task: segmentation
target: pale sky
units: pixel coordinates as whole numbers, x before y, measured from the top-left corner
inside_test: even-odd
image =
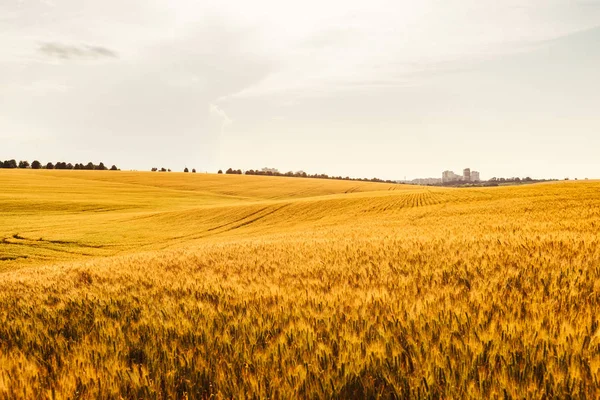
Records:
[[[147,170],[154,166],[182,170],[185,166],[211,172],[229,167],[244,169],[267,167],[361,177],[393,179],[441,176],[442,170],[472,167],[485,179],[495,176],[600,178],[600,0],[369,0],[319,1],[77,0],[0,0],[0,159],[81,162],[95,161],[128,169]]]

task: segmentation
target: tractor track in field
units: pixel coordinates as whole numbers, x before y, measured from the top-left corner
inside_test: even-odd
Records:
[[[270,208],[269,207],[269,206],[262,208],[245,216],[234,221],[233,221],[211,228],[207,230],[209,232],[217,230],[244,220],[255,215],[260,213]]]
[[[241,224],[227,229],[223,231],[224,232],[222,233],[231,231],[246,226],[253,224],[253,223],[262,219],[279,211],[289,206],[291,204],[284,204],[284,205],[263,215],[260,216],[249,221],[247,221]],[[256,213],[252,214],[256,216]]]

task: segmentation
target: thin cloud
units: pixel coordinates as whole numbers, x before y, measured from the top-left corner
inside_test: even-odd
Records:
[[[210,114],[220,119],[221,121],[221,133],[223,133],[224,129],[233,122],[226,113],[223,109],[216,105],[211,103],[209,107]]]
[[[108,48],[99,46],[85,45],[76,46],[74,45],[66,45],[55,42],[45,42],[39,46],[38,51],[45,56],[65,60],[83,60],[114,59],[119,57],[117,52]]]

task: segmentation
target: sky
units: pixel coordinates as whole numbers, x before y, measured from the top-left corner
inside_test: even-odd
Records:
[[[0,159],[106,163],[125,169],[148,170],[153,167],[181,170],[185,167],[211,172],[226,168],[255,169],[265,167],[345,176],[392,179],[440,177],[443,170],[461,171],[465,166],[481,172],[481,177],[600,178],[600,0],[362,0],[247,1],[153,0],[0,0]]]

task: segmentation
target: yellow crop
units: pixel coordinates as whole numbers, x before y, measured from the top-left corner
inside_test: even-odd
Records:
[[[0,357],[0,398],[394,398],[597,398],[600,394],[600,333],[597,315],[600,309],[600,183],[591,181],[477,189],[447,189],[355,182],[267,177],[84,171],[34,171],[0,170]]]

